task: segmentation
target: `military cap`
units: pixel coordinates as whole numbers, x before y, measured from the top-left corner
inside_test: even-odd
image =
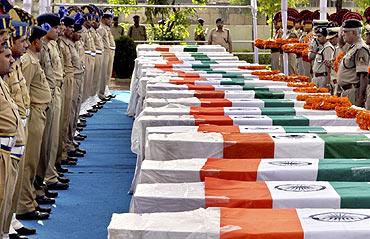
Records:
[[[82,11],[79,7],[75,6],[70,6],[67,8],[68,14],[68,16],[74,16],[78,13],[82,12]]]
[[[316,33],[314,34],[319,34],[319,33],[323,35],[323,36],[327,36],[328,35],[327,28],[325,27],[316,27],[314,31]]]
[[[13,29],[12,33],[11,34],[12,37],[18,37],[27,36],[28,32],[29,25],[27,23],[15,20],[16,21],[11,21],[11,25]]]
[[[7,0],[0,0],[0,14],[7,14],[13,7],[13,5]]]
[[[86,20],[93,20],[95,16],[95,12],[93,8],[91,6],[85,5],[86,6],[82,6],[81,9],[84,14],[85,21]]]
[[[32,42],[38,39],[40,39],[47,34],[47,31],[46,31],[40,27],[38,26],[33,26],[31,30],[31,34],[29,38],[29,41]]]
[[[61,21],[62,22],[63,22],[66,27],[70,27],[74,25],[75,23],[75,22],[74,18],[69,16],[66,16],[62,18]]]
[[[281,12],[279,12],[275,14],[273,20],[273,21],[278,22],[280,21],[281,23],[282,19]]]
[[[74,17],[75,24],[74,25],[74,31],[77,32],[81,30],[82,30],[82,26],[85,20],[82,15],[81,13],[77,13]]]
[[[344,23],[342,24],[342,28],[345,30],[352,30],[357,29],[362,27],[362,22],[356,19],[351,19],[344,21]]]
[[[328,20],[332,22],[336,22],[337,24],[337,15],[339,14],[335,13],[332,13],[334,14],[330,14]]]
[[[60,20],[59,16],[49,13],[45,13],[47,14],[43,14],[37,17],[37,21],[39,26],[42,26],[44,24],[48,24],[51,28],[60,25]]]
[[[313,19],[312,15],[314,14],[312,12],[308,12],[302,17],[302,21],[304,25],[312,25]]]
[[[361,15],[359,13],[355,12],[346,12],[348,13],[344,14],[342,21],[344,22],[348,20],[357,20],[361,22],[363,19]]]
[[[329,23],[329,21],[327,20],[315,20],[317,19],[313,20],[313,26],[316,27],[327,27]]]
[[[33,15],[32,15],[24,10],[18,7],[13,7],[9,12],[9,16],[10,16],[12,20],[16,20],[28,23],[30,25],[34,25],[36,24],[36,20]]]
[[[0,30],[9,30],[11,23],[11,19],[9,15],[5,14],[0,14]]]
[[[367,8],[364,13],[364,16],[366,23],[370,24],[370,7],[367,7]]]
[[[336,20],[339,25],[342,25],[343,21],[343,16],[348,12],[350,12],[350,10],[346,9],[342,9],[338,11],[337,14],[337,18]]]
[[[326,38],[328,40],[332,39],[333,38],[338,36],[340,29],[340,27],[330,27],[332,28],[327,28],[328,34]]]
[[[114,12],[112,8],[104,8],[103,11],[103,16],[104,18],[108,18],[112,17],[113,19],[114,13]]]
[[[298,11],[297,10],[292,8],[288,8],[287,14],[288,14],[287,18],[288,22],[288,26],[294,26],[295,23],[299,15]]]
[[[63,5],[59,7],[58,16],[59,14],[60,19],[61,19],[68,14],[68,11]]]

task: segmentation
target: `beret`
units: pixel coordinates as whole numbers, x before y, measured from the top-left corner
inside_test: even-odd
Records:
[[[0,30],[6,30],[10,28],[11,20],[10,16],[6,14],[0,14]]]
[[[342,23],[342,28],[344,29],[348,29],[361,28],[362,26],[362,22],[358,20],[354,19],[352,19],[344,21],[343,25]]]
[[[19,21],[11,21],[11,25],[13,29],[13,30],[11,34],[12,37],[19,37],[26,36],[28,34],[28,30],[29,26],[28,23],[23,22]]]
[[[60,25],[60,20],[59,16],[53,14],[47,13],[45,14],[43,14],[37,17],[37,21],[39,26],[46,23],[50,25],[50,27],[54,27]]]
[[[62,18],[61,21],[62,22],[63,22],[66,27],[69,27],[74,25],[75,23],[75,19],[72,17],[66,16]]]
[[[40,39],[47,34],[47,31],[46,31],[40,27],[38,26],[33,26],[31,30],[31,34],[29,38],[30,42],[32,42],[37,39]]]

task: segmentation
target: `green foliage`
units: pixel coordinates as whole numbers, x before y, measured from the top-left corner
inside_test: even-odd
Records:
[[[130,11],[134,10],[134,8],[119,7],[115,7],[113,8],[116,16],[119,16],[120,13],[124,13],[126,16],[129,15]],[[122,4],[137,5],[137,0],[108,0],[108,3],[111,4]]]
[[[189,37],[189,33],[188,29],[190,25],[189,18],[196,14],[196,9],[192,8],[146,8],[145,13],[149,26],[147,27],[148,35],[148,40],[183,40],[188,37]],[[148,4],[159,5],[177,5],[176,0],[148,0]],[[199,4],[201,5],[206,3],[206,0],[193,0],[193,4]],[[158,24],[158,21],[163,19],[165,21],[161,24]]]
[[[117,40],[116,41],[116,50],[115,55],[114,64],[113,68],[117,78],[130,78],[132,74],[134,68],[136,56],[136,46],[133,40],[127,36],[123,36]]]
[[[354,0],[355,3],[358,7],[358,12],[362,15],[363,15],[366,8],[370,6],[370,0]]]

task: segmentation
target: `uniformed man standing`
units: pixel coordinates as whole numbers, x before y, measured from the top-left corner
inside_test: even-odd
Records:
[[[107,94],[106,89],[112,74],[114,57],[115,53],[115,43],[114,38],[110,30],[111,25],[113,16],[113,11],[110,7],[103,10],[103,14],[100,27],[98,31],[102,38],[104,46],[103,58],[103,62],[101,74],[102,81],[101,82],[99,92],[99,98],[105,102],[114,96]]]
[[[313,75],[312,82],[316,84],[317,87],[324,87],[329,88],[330,84],[330,67],[327,66],[326,62],[331,60],[334,54],[334,48],[329,41],[328,42],[326,38],[327,36],[327,28],[325,27],[320,27],[315,29],[316,38],[318,42],[322,47],[320,47],[321,49],[317,52],[313,65]]]
[[[14,185],[8,183],[9,175],[11,173],[13,160],[11,158],[11,151],[15,144],[15,137],[17,134],[19,128],[23,129],[20,116],[18,111],[17,106],[11,97],[7,84],[3,81],[3,77],[10,73],[12,65],[14,61],[11,51],[7,45],[0,41],[0,119],[0,142],[1,146],[0,155],[0,224],[0,236],[3,237],[3,231],[4,223],[9,214],[10,209],[9,202],[11,203],[12,197],[11,197],[14,190]],[[4,19],[0,26],[3,29],[7,29],[9,25],[9,21],[5,18],[1,18]]]
[[[200,18],[198,18],[198,24],[196,26],[194,36],[194,40],[197,41],[206,41],[206,37],[207,31],[209,29],[204,29],[204,19]],[[202,42],[197,42],[198,45],[204,45],[204,43]]]
[[[307,13],[302,16],[303,31],[300,37],[300,42],[304,43],[308,43],[311,39],[312,25],[313,18],[312,20],[312,12],[308,11]],[[311,71],[311,62],[307,61],[308,60],[302,57],[300,63],[298,63],[298,73],[302,75],[309,76],[307,77],[312,78]]]
[[[358,20],[353,19],[344,21],[342,26],[344,39],[346,43],[350,46],[348,50],[342,60],[339,66],[338,77],[338,83],[342,90],[342,96],[348,97],[352,104],[361,107],[365,106],[366,95],[366,91],[368,83],[369,48],[368,47],[361,38],[362,23]]]
[[[272,70],[279,70],[283,71],[282,68],[282,58],[281,49],[271,49],[271,66]],[[274,28],[274,32],[273,39],[275,40],[279,38],[282,38],[282,32],[281,12],[280,12],[275,15],[273,20]]]
[[[128,31],[128,37],[132,38],[135,41],[146,41],[147,39],[146,29],[145,26],[141,25],[140,24],[140,16],[136,15],[133,18],[134,21],[134,25],[130,26],[129,30]]]
[[[295,25],[295,23],[298,17],[298,14],[296,10],[294,9],[288,9],[288,16],[287,29],[287,33],[286,38],[289,39],[298,39],[298,33],[294,27]],[[297,59],[295,54],[293,53],[288,53],[288,69],[289,75],[296,75],[298,74],[297,67]]]
[[[340,51],[338,42],[339,40],[339,34],[340,28],[338,27],[330,27],[332,28],[327,28],[328,32],[328,34],[326,38],[334,48],[334,51],[331,59],[325,61],[326,66],[331,69],[330,70],[330,84],[331,94],[333,95],[337,95],[338,90],[337,79],[337,73],[333,67],[333,64],[339,51]]]
[[[212,30],[211,31],[209,36],[208,43],[210,45],[219,45],[223,46],[226,50],[227,51],[231,53],[232,51],[232,42],[229,29],[227,29],[223,27],[224,22],[223,22],[222,18],[218,18],[216,21],[217,28]]]

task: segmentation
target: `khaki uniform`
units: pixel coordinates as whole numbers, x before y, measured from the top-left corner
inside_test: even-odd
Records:
[[[333,58],[334,52],[335,49],[329,41],[327,41],[323,46],[323,48],[317,52],[313,65],[313,77],[312,82],[316,84],[317,87],[329,87],[330,83],[330,76],[329,78],[330,73],[325,63],[325,61],[329,61]]]
[[[296,75],[298,74],[297,67],[297,61],[296,54],[294,53],[289,53],[288,56],[288,69],[289,75]],[[288,30],[287,35],[287,39],[298,38],[298,34],[295,29],[290,29],[292,30]]]
[[[15,169],[17,165],[15,160],[11,159],[11,152],[12,148],[15,144],[15,136],[20,137],[19,130],[23,129],[20,116],[18,111],[18,107],[12,98],[8,87],[6,83],[0,77],[0,142],[1,146],[0,151],[0,234],[2,237],[5,222],[11,210],[12,198],[14,191],[14,184],[8,182],[8,180],[12,180],[12,175],[16,174]],[[18,142],[22,139],[19,137]]]
[[[28,143],[26,148],[25,159],[25,168],[20,199],[19,205],[21,205],[19,209],[24,210],[19,213],[27,211],[26,209],[30,208],[34,210],[37,205],[34,204],[34,200],[36,196],[35,191],[33,188],[33,183],[40,157],[41,146],[46,122],[46,110],[51,101],[51,92],[43,70],[41,68],[38,57],[34,52],[28,50],[25,55],[22,56],[21,61],[22,72],[24,73],[28,89],[30,93],[31,105],[31,111],[29,125]]]
[[[61,90],[61,94],[62,104],[60,121],[59,134],[59,140],[57,158],[57,163],[58,163],[67,158],[67,145],[73,143],[69,140],[68,135],[70,134],[69,129],[69,125],[71,117],[71,111],[73,93],[74,79],[74,68],[72,60],[71,48],[74,48],[74,43],[70,40],[63,36],[59,39],[58,44],[61,58],[61,62],[63,65],[64,72],[63,73],[63,86]],[[53,165],[49,165],[46,176],[45,181],[48,184],[59,182],[57,181],[58,174]]]
[[[74,124],[70,125],[72,134],[72,140],[77,127],[77,123],[81,106],[82,101],[83,89],[84,80],[85,64],[85,60],[84,47],[82,41],[77,41],[79,42],[75,42],[75,51],[72,52],[72,58],[74,69],[75,84],[73,94],[74,92],[72,103],[72,117],[71,122]]]
[[[103,59],[103,54],[104,48],[103,41],[101,35],[97,33],[97,31],[93,28],[90,29],[90,30],[94,40],[96,52],[95,63],[94,74],[92,91],[90,95],[95,96],[99,91],[102,79],[101,76],[102,67]]]
[[[99,27],[98,32],[102,39],[104,47],[103,58],[103,62],[102,66],[101,75],[102,80],[100,86],[99,93],[99,97],[104,99],[105,95],[105,89],[111,77],[113,68],[113,64],[115,52],[115,43],[114,38],[110,30],[109,26],[103,24]]]
[[[16,144],[11,153],[12,162],[11,162],[9,170],[8,184],[12,186],[12,190],[8,196],[7,206],[8,210],[7,215],[4,222],[3,231],[8,234],[12,217],[12,216],[16,211],[20,193],[23,175],[24,163],[23,157],[24,155],[24,150],[26,143],[27,137],[26,135],[27,129],[26,125],[30,110],[30,99],[25,79],[22,73],[20,63],[20,59],[17,59],[12,67],[13,69],[5,81],[8,85],[10,90],[11,95],[17,105],[19,113],[21,117],[21,127],[18,127]]]
[[[131,25],[128,31],[128,36],[134,40],[135,41],[146,41],[147,39],[146,30],[145,26],[141,25],[140,24],[137,28],[135,25]]]
[[[122,27],[118,25],[117,27],[113,26],[111,27],[111,31],[114,37],[115,40],[116,38],[116,40],[123,36],[124,36],[124,28],[122,28]]]
[[[271,49],[271,66],[272,70],[281,70],[282,72],[282,62],[281,57],[282,59],[282,53],[281,55],[280,49]],[[279,30],[277,30],[273,37],[275,40],[282,37],[282,32],[280,28]]]
[[[369,57],[369,50],[365,43],[361,39],[359,41],[350,46],[346,54],[343,58],[340,64],[338,72],[338,83],[342,90],[342,96],[348,97],[352,104],[356,104],[356,97],[358,97],[360,83],[358,78],[357,73],[368,73]]]
[[[90,31],[84,25],[81,36],[81,39],[84,44],[85,52],[85,77],[83,91],[83,102],[89,97],[91,96],[93,80],[94,78],[95,58],[96,54],[96,50],[94,41],[93,36],[92,36]]]
[[[61,62],[60,54],[57,42],[52,40],[48,42],[44,41],[40,55],[40,64],[44,72],[49,85],[52,97],[49,107],[46,113],[46,122],[41,149],[40,160],[37,171],[37,176],[42,180],[53,172],[57,156],[59,141],[59,134],[61,125],[60,122],[62,105],[61,90],[63,83],[63,66]]]
[[[210,33],[208,42],[209,42],[210,45],[219,45],[223,46],[226,50],[226,51],[230,52],[230,46],[232,42],[231,39],[230,35],[230,31],[227,29],[225,28],[220,31],[216,30],[218,29],[213,29]]]

